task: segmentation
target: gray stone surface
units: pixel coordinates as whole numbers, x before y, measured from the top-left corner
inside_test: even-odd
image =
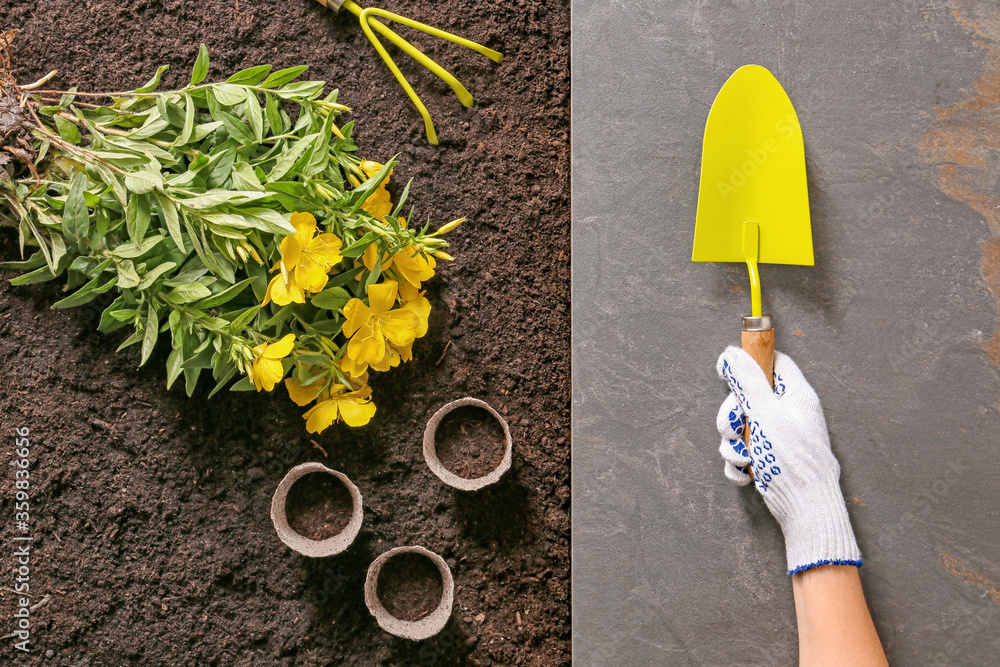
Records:
[[[690,262],[703,128],[713,98],[731,72],[746,63],[763,64],[781,81],[798,111],[805,138],[816,256],[815,268],[762,266],[765,311],[775,317],[778,347],[796,359],[822,398],[850,512],[866,562],[861,571],[876,623],[893,665],[994,665],[1000,650],[999,375],[982,349],[997,328],[997,301],[981,275],[982,243],[993,234],[983,214],[941,192],[937,165],[920,151],[921,140],[939,123],[935,111],[974,95],[973,83],[1000,52],[1000,20],[994,2],[902,3],[885,0],[848,0],[836,3],[611,1],[577,0],[573,6],[573,297],[574,301],[573,574],[574,663],[578,665],[794,665],[797,652],[790,579],[785,573],[781,532],[757,496],[724,480],[713,419],[726,391],[713,366],[724,345],[739,341],[739,316],[750,309],[745,267]],[[967,148],[981,158],[985,181],[969,186],[996,190],[999,153],[971,131]],[[982,96],[997,115],[1000,91]]]

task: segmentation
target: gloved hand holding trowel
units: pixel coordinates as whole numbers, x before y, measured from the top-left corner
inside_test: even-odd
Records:
[[[748,265],[752,296],[752,316],[743,318],[742,349],[730,347],[720,356],[716,369],[732,390],[717,418],[726,478],[742,486],[752,482],[783,531],[797,617],[801,665],[888,665],[866,604],[857,568],[863,563],[839,485],[840,467],[832,451],[820,400],[790,357],[774,352],[774,332],[770,317],[763,315],[757,263],[814,264],[802,137],[796,113],[778,81],[764,68],[750,65],[735,72],[715,99],[706,127],[693,257],[694,261],[739,261]]]

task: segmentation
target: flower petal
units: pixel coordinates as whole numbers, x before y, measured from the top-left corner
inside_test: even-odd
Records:
[[[376,411],[376,405],[368,400],[363,400],[354,397],[346,396],[338,399],[338,406],[340,410],[340,416],[347,425],[353,427],[358,427],[366,425],[374,415]]]
[[[379,317],[380,321],[382,332],[391,343],[398,346],[404,346],[412,343],[415,338],[420,323],[417,314],[412,311],[400,308],[389,312]]]
[[[421,296],[404,304],[400,309],[403,310],[408,310],[414,313],[418,319],[418,325],[416,329],[415,336],[417,338],[423,337],[426,333],[428,329],[428,320],[431,309],[429,301],[421,294]]]
[[[281,263],[285,270],[289,271],[297,265],[300,260],[305,244],[298,234],[286,236],[280,243]]]
[[[390,311],[395,304],[397,296],[398,283],[394,281],[388,280],[384,282],[369,286],[368,293],[370,308],[373,315],[378,316]]]
[[[303,418],[306,419],[306,427],[308,432],[313,433],[320,433],[334,423],[338,415],[338,401],[333,399],[321,401],[304,413]]]
[[[360,328],[351,338],[348,344],[347,354],[357,363],[377,364],[382,361],[385,354],[385,339],[384,334],[366,325]]]
[[[295,269],[295,282],[304,290],[313,293],[317,293],[323,290],[328,280],[327,270],[324,266],[313,261],[310,256],[304,255]]]
[[[360,327],[370,325],[372,314],[367,305],[361,300],[353,297],[344,307],[343,311],[345,318],[343,329],[345,336],[351,337]]]
[[[342,247],[342,241],[335,234],[324,233],[318,236],[308,244],[306,249],[309,255],[318,263],[325,264],[327,268],[341,261],[343,257],[339,254]]]
[[[292,378],[287,378],[284,382],[290,397],[297,405],[304,406],[310,403],[318,397],[325,383],[317,381],[310,385],[304,386],[296,380]]]
[[[267,304],[272,299],[276,305],[283,306],[293,303],[305,303],[305,298],[301,288],[296,283],[294,279],[294,273],[289,276],[293,279],[287,284],[283,279],[280,273],[270,280],[263,304]]]
[[[310,213],[306,212],[293,212],[290,218],[290,222],[296,230],[296,234],[304,245],[308,243],[314,236],[317,228],[316,218]]]
[[[284,374],[282,363],[278,360],[265,357],[261,357],[255,365],[258,370],[254,374],[255,386],[260,385],[267,391],[271,391]]]
[[[349,355],[345,354],[340,361],[340,366],[342,370],[353,378],[364,378],[369,364],[363,362],[359,363],[351,359]]]
[[[290,333],[277,342],[267,346],[262,355],[262,357],[266,359],[279,360],[288,355],[292,350],[294,346],[295,335]]]

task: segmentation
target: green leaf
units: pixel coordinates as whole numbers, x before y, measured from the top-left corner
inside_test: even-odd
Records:
[[[218,84],[213,86],[213,92],[218,103],[225,106],[233,106],[239,104],[245,100],[248,92],[246,88],[240,85],[224,84]]]
[[[168,357],[166,367],[167,365],[167,387],[168,391],[179,375],[181,374],[182,368],[181,364],[183,359],[180,348],[174,348]]]
[[[276,98],[269,94],[265,94],[266,101],[265,106],[265,115],[272,133],[278,135],[284,133],[284,122]]]
[[[151,216],[149,200],[147,195],[136,194],[129,198],[128,205],[126,208],[126,224],[130,239],[134,241],[138,241],[144,238],[150,222]]]
[[[239,314],[231,323],[229,327],[230,334],[239,335],[243,330],[256,316],[262,306],[257,305],[249,308]]]
[[[202,369],[198,368],[192,369],[184,369],[185,381],[185,388],[187,396],[191,397],[196,387],[197,381]]]
[[[166,119],[161,118],[157,118],[130,134],[131,137],[135,139],[147,139],[152,137],[167,129],[170,125]]]
[[[134,90],[137,93],[146,93],[154,91],[158,88],[161,80],[162,74],[169,69],[169,65],[161,65],[158,69],[155,75],[145,84],[141,87]]]
[[[291,169],[304,152],[318,136],[314,134],[303,138],[291,145],[281,156],[267,177],[267,182],[281,181],[283,178]]]
[[[153,284],[161,275],[169,271],[177,266],[175,262],[168,261],[155,267],[143,275],[141,281],[137,287],[137,289],[142,290],[147,288]]]
[[[177,145],[185,145],[191,141],[194,133],[195,105],[190,96],[185,93],[184,98],[185,109],[182,130],[175,143]]]
[[[252,228],[281,236],[286,236],[295,233],[295,229],[285,217],[276,211],[265,208],[241,208],[238,214],[223,213],[215,214],[210,214],[202,216],[207,220],[216,224],[232,227],[238,229],[245,229]]]
[[[215,388],[209,393],[208,398],[210,399],[228,383],[237,371],[236,365],[230,362],[230,363],[225,372],[221,375]]]
[[[226,83],[232,84],[255,85],[265,78],[272,69],[272,65],[260,65],[245,69],[234,74],[227,79]]]
[[[101,292],[97,288],[102,276],[98,275],[88,282],[73,294],[53,304],[52,308],[57,309],[72,307],[82,305],[91,301]],[[112,259],[108,258],[99,265],[100,271],[110,265]],[[110,282],[114,283],[114,279]]]
[[[240,380],[233,384],[230,390],[235,392],[240,391],[250,391],[255,390],[255,386],[251,380],[247,377],[240,378]]]
[[[267,192],[231,190],[211,190],[201,195],[187,199],[179,199],[178,203],[187,208],[197,210],[212,208],[223,204],[238,205],[257,200],[269,196]]]
[[[124,349],[136,343],[143,339],[144,335],[144,328],[139,328],[131,335],[117,348],[116,352],[119,352]]]
[[[142,345],[140,366],[144,365],[148,359],[155,345],[158,335],[159,325],[157,312],[151,301],[148,306],[148,317],[144,325],[143,341]]]
[[[174,303],[179,304],[191,303],[203,299],[212,295],[208,287],[198,282],[191,282],[173,289],[165,298]]]
[[[352,258],[360,257],[371,243],[376,241],[379,237],[375,232],[369,232],[360,239],[346,247],[341,249],[340,253],[343,257]]]
[[[157,108],[161,116],[167,120],[169,124],[177,128],[182,128],[185,120],[185,111],[178,105],[172,102],[166,100],[167,95],[161,95],[157,97]]]
[[[79,144],[82,140],[81,134],[76,124],[62,116],[56,115],[54,119],[60,137],[66,141],[73,144]]]
[[[110,186],[115,197],[123,207],[127,207],[127,194],[121,182],[107,166],[97,164],[96,168],[101,176],[103,181]]]
[[[336,311],[340,311],[343,307],[351,298],[347,291],[340,287],[332,287],[326,289],[312,297],[310,303],[314,306],[328,310]]]
[[[76,241],[86,238],[89,230],[89,212],[85,198],[85,193],[88,183],[86,174],[79,173],[73,179],[67,198],[62,220],[62,229],[67,238]]]
[[[318,96],[322,92],[325,82],[321,81],[300,81],[283,86],[274,93],[284,99],[313,99]]]
[[[264,184],[264,188],[271,193],[281,206],[289,212],[308,212],[319,211],[323,208],[310,200],[310,196],[305,184],[295,181],[281,181]]]
[[[248,163],[240,161],[234,164],[232,173],[233,183],[233,187],[243,191],[256,191],[263,192],[264,188],[257,177],[254,170]]]
[[[192,143],[199,142],[214,132],[224,124],[220,121],[213,121],[207,123],[199,124],[194,127],[190,140],[185,143]]]
[[[254,278],[247,278],[233,285],[222,291],[194,304],[193,307],[198,309],[207,310],[224,304],[230,301],[241,293],[245,287],[251,283]]]
[[[255,94],[249,94],[246,99],[244,106],[245,112],[258,143],[262,142],[264,137],[263,111]]]
[[[296,78],[308,69],[308,66],[304,65],[283,69],[272,73],[261,83],[261,87],[270,88],[281,86],[291,81]]]
[[[155,171],[148,171],[145,170],[126,173],[124,178],[126,188],[135,193],[140,194],[146,194],[164,186],[164,182],[162,174],[159,170]]]
[[[44,266],[29,273],[16,277],[10,281],[12,285],[23,285],[39,283],[54,279],[57,275],[52,272],[48,266]]]
[[[178,248],[186,254],[188,252],[184,245],[178,213],[175,205],[171,199],[161,192],[157,191],[155,195],[161,210],[161,215],[171,237]]]
[[[132,259],[137,258],[149,251],[164,238],[164,234],[157,234],[138,242],[129,242],[118,246],[111,253],[112,256],[122,259]]]
[[[229,113],[220,110],[217,115],[223,122],[230,136],[245,145],[253,143],[254,137],[252,132],[243,121]]]
[[[116,264],[118,275],[118,286],[124,289],[135,287],[139,284],[140,279],[132,261],[127,259]]]
[[[199,52],[192,71],[191,84],[196,85],[202,82],[206,77],[208,73],[210,62],[207,48],[205,44],[201,44]]]
[[[45,264],[45,259],[43,254],[38,250],[26,260],[18,261],[14,261],[0,262],[0,269],[23,271],[35,269]]]

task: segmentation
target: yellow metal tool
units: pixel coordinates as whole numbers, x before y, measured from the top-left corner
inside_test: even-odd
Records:
[[[769,380],[773,380],[774,333],[771,318],[762,313],[761,292],[758,263],[813,265],[814,261],[802,132],[796,112],[781,85],[767,69],[756,65],[747,65],[737,70],[728,80],[718,94],[709,113],[704,135],[701,175],[692,260],[706,262],[745,262],[749,271],[752,303],[751,316],[743,318],[742,346],[759,362]]]
[[[472,95],[455,77],[384,24],[378,18],[386,19],[466,47],[486,56],[495,62],[501,62],[502,54],[472,41],[399,15],[377,8],[363,8],[351,0],[316,0],[320,4],[336,11],[343,7],[358,18],[363,31],[409,97],[423,118],[428,139],[431,144],[438,145],[437,135],[430,114],[421,100],[375,34],[376,31],[449,85],[464,106],[471,107],[474,102]]]

